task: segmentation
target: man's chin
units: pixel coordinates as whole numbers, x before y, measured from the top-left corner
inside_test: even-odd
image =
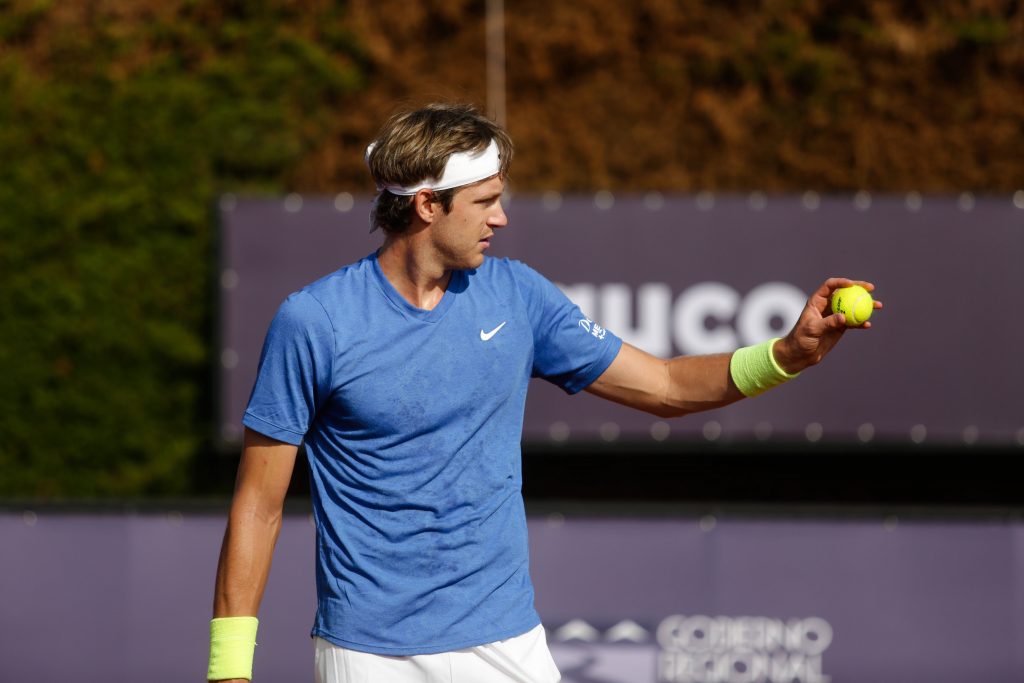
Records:
[[[485,259],[485,255],[481,253],[473,256],[468,259],[466,264],[463,268],[469,270],[479,268],[483,263]]]
[[[485,259],[485,255],[481,252],[474,252],[476,253],[463,254],[451,259],[447,268],[451,270],[471,270],[479,268],[483,263]]]

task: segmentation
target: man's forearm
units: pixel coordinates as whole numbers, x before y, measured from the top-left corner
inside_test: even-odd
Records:
[[[667,360],[658,358],[624,342],[611,366],[586,389],[589,393],[665,418],[678,417],[696,412],[725,406],[744,397],[730,378],[729,367],[731,353],[699,356],[681,356]]]
[[[269,573],[274,549],[281,527],[283,506],[297,451],[297,446],[279,442],[247,429],[234,495],[219,560],[214,597],[214,619],[211,623],[211,647],[208,674],[209,680],[237,680],[251,678],[257,625],[256,617]]]
[[[666,361],[668,380],[668,385],[663,402],[664,410],[661,414],[666,417],[677,417],[697,412],[719,408],[732,403],[744,397],[730,378],[729,366],[731,353],[698,356],[680,356]]]
[[[222,546],[217,573],[214,601],[214,617],[241,616],[256,616],[269,573],[275,544],[281,527],[281,511],[270,512],[236,499],[233,504]]]
[[[214,620],[226,617],[256,617],[269,573],[273,551],[281,524],[281,515],[262,513],[252,507],[241,504],[236,500],[232,508],[219,559],[214,599]],[[213,654],[214,636],[211,630],[211,676],[216,676],[213,672],[215,659]],[[215,681],[240,681],[248,679],[238,678],[227,679],[214,677]],[[244,655],[251,665],[252,649]]]

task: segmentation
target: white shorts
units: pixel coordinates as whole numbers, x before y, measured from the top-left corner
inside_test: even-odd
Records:
[[[504,640],[464,649],[428,655],[392,656],[365,653],[341,647],[318,637],[314,638],[315,652],[315,683],[556,683],[561,677],[548,649],[544,629],[539,625],[527,633]]]

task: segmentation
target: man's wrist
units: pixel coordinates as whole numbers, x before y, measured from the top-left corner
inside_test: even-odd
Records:
[[[795,375],[800,373],[809,366],[791,336],[787,336],[776,341],[772,347],[772,355],[775,362],[779,368],[788,374]]]
[[[252,680],[252,667],[258,621],[255,617],[242,616],[215,618],[211,620],[210,631],[210,657],[208,669],[207,680],[216,681],[240,679]]]
[[[774,355],[774,348],[780,340],[775,338],[753,346],[740,348],[733,352],[729,365],[729,370],[732,381],[742,394],[748,397],[754,397],[773,387],[777,386],[796,377],[798,373],[791,373],[780,366]]]

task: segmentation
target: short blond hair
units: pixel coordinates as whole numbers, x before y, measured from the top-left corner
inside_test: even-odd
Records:
[[[482,151],[493,141],[498,145],[500,159],[499,176],[507,178],[513,154],[512,140],[505,130],[479,113],[472,104],[433,103],[418,109],[396,113],[384,124],[366,161],[377,187],[388,185],[410,186],[429,178],[441,178],[451,154]],[[411,225],[413,198],[394,195],[384,190],[377,196],[371,215],[371,224],[390,233],[400,233]],[[452,199],[459,188],[434,192],[446,212],[450,211]]]

